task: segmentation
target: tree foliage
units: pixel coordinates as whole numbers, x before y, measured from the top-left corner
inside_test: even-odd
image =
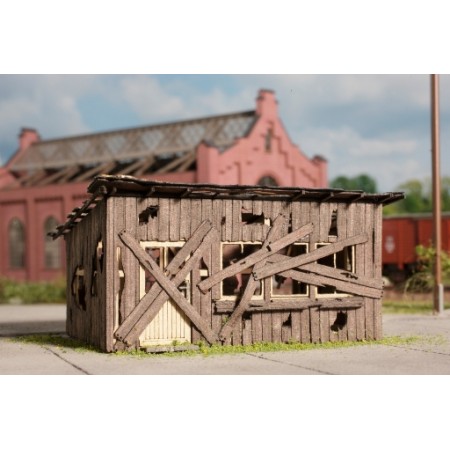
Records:
[[[421,213],[432,212],[432,187],[430,178],[424,181],[416,179],[410,180],[398,186],[397,190],[405,192],[405,199],[390,205],[384,208],[385,215],[408,213]],[[441,207],[442,211],[450,211],[450,177],[441,177]]]
[[[361,190],[368,193],[377,193],[377,185],[375,179],[366,174],[362,174],[351,178],[344,176],[339,176],[333,180],[332,180],[330,184],[332,188],[335,188],[349,190]]]

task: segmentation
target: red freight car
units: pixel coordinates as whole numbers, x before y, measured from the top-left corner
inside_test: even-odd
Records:
[[[416,249],[418,245],[428,246],[432,245],[433,222],[431,214],[412,214],[408,215],[404,215],[385,217],[383,221],[383,275],[395,282],[404,280],[408,276],[414,271],[417,262]],[[442,213],[442,249],[450,253],[450,213]]]

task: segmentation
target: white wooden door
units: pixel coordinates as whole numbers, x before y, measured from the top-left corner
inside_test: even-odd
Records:
[[[189,319],[186,316],[171,299],[168,299],[161,308],[154,320],[149,324],[140,336],[140,345],[144,346],[173,344],[175,342],[191,342],[191,327]],[[172,242],[168,243],[154,242],[140,242],[144,249],[158,262],[161,269],[164,270],[185,242]],[[140,282],[140,289],[141,299],[150,289],[155,281],[149,272],[145,270],[141,267]],[[190,274],[178,288],[185,296],[190,303]]]

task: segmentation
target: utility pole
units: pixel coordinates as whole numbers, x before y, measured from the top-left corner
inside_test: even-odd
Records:
[[[435,250],[434,273],[433,311],[433,312],[440,315],[443,311],[444,300],[443,302],[444,293],[442,281],[441,252],[441,188],[440,165],[440,147],[439,136],[440,132],[439,125],[439,79],[438,75],[431,75],[431,111],[432,163],[432,192],[433,214],[433,245]]]

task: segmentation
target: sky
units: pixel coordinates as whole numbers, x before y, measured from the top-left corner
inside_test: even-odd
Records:
[[[25,75],[0,74],[0,157],[3,165],[17,148],[17,137],[22,126],[37,129],[43,139],[47,139],[165,122],[254,109],[258,89],[265,88],[274,90],[279,104],[279,114],[293,142],[309,157],[319,154],[329,161],[329,180],[341,175],[351,177],[365,173],[376,179],[379,191],[394,191],[404,182],[413,179],[425,180],[431,176],[430,75],[312,75],[261,75],[205,74],[185,75],[181,74],[93,75]],[[441,164],[443,176],[450,176],[450,75],[440,75]]]

